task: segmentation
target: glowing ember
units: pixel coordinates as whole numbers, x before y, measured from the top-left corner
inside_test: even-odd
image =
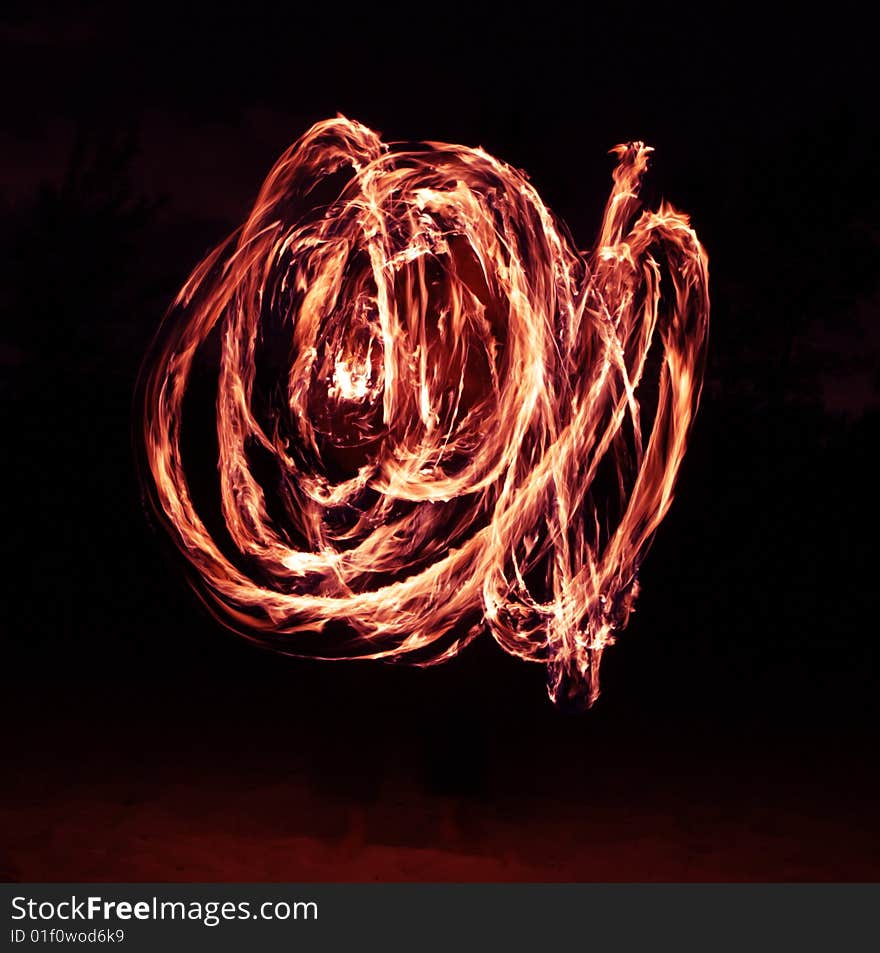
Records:
[[[317,124],[281,157],[264,184],[247,223],[194,270],[148,358],[142,382],[146,483],[152,503],[192,568],[205,601],[229,627],[283,652],[327,658],[372,658],[427,664],[451,658],[484,628],[517,658],[547,663],[550,697],[592,703],[599,694],[599,661],[633,608],[639,562],[668,507],[699,397],[709,316],[707,258],[685,216],[666,205],[637,217],[639,184],[651,150],[640,142],[618,147],[614,183],[595,252],[579,254],[523,175],[480,150],[432,142],[408,149],[387,146],[363,125],[341,118]],[[199,513],[186,478],[185,394],[203,355],[220,351],[216,403],[221,521],[210,531]],[[638,397],[650,388],[653,422],[644,440]]]

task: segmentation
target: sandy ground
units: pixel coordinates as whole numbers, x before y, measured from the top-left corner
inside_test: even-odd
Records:
[[[873,782],[858,754],[844,753],[819,765],[805,755],[786,761],[777,754],[697,761],[658,756],[607,764],[593,783],[549,777],[519,793],[497,782],[473,796],[440,796],[399,777],[386,778],[365,798],[319,785],[263,754],[252,754],[233,765],[206,755],[125,757],[104,751],[84,760],[67,750],[52,757],[22,754],[16,761],[0,813],[4,836],[0,872],[6,881],[774,881],[876,880],[880,874],[880,833]]]

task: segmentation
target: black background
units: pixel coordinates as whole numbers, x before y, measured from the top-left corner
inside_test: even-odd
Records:
[[[213,836],[263,812],[267,840],[293,823],[282,804],[299,804],[296,829],[324,844],[391,845],[398,853],[359,867],[329,865],[324,877],[409,877],[398,861],[409,848],[529,862],[531,878],[876,879],[876,775],[869,755],[877,739],[876,474],[868,451],[878,438],[878,145],[871,31],[839,14],[698,13],[543,5],[522,11],[466,5],[214,7],[82,4],[6,13],[2,23],[2,320],[5,589],[3,642],[12,748],[9,878],[263,878],[276,869],[247,859],[189,862]],[[394,139],[477,143],[525,171],[583,248],[592,243],[610,184],[610,146],[637,137],[657,148],[644,195],[687,210],[711,258],[712,327],[704,398],[672,508],[643,567],[638,612],[604,662],[603,695],[595,710],[577,718],[554,711],[546,697],[543,671],[507,658],[487,637],[447,665],[426,671],[362,663],[326,664],[275,657],[236,639],[205,614],[140,502],[131,444],[131,400],[137,367],[170,300],[197,260],[242,220],[274,158],[312,123],[341,111]],[[169,805],[164,822],[147,821],[150,867],[107,852],[106,803]],[[708,845],[746,840],[736,861],[693,862],[689,836],[673,837],[668,858],[649,838],[665,818],[693,815]],[[606,810],[619,837],[642,830],[649,845],[620,862],[611,846],[593,862],[564,852]],[[171,789],[212,805],[215,827],[181,840],[198,810],[182,813]],[[501,868],[458,866],[452,859],[422,875],[503,878]],[[287,880],[314,878],[315,868],[293,851],[278,869]],[[79,803],[78,840],[52,827]],[[776,854],[760,838],[779,835]]]

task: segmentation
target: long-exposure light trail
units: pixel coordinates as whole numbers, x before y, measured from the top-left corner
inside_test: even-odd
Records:
[[[707,257],[686,217],[664,202],[656,211],[642,209],[637,193],[652,150],[639,142],[618,146],[613,186],[594,251],[579,252],[523,174],[478,149],[437,143],[391,147],[363,125],[341,117],[317,124],[283,154],[270,173],[245,224],[198,266],[181,291],[148,356],[142,376],[144,479],[148,497],[190,568],[197,591],[225,625],[279,651],[322,658],[371,658],[429,664],[450,658],[486,629],[513,656],[546,664],[551,698],[590,704],[599,696],[599,662],[632,611],[640,562],[670,504],[700,394],[709,318]],[[216,471],[219,526],[207,522],[187,474],[185,404],[194,369],[213,358],[216,366],[216,421]]]

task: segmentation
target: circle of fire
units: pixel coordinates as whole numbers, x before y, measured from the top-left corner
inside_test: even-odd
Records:
[[[640,561],[668,507],[700,394],[709,316],[707,258],[686,217],[666,205],[641,213],[637,192],[651,150],[640,142],[616,147],[618,165],[595,251],[578,253],[524,175],[481,150],[438,143],[390,147],[365,126],[341,117],[317,124],[284,153],[270,173],[245,224],[195,269],[168,315],[141,374],[145,483],[151,501],[192,570],[197,591],[225,625],[278,651],[321,658],[371,658],[429,664],[451,658],[485,628],[514,657],[546,663],[551,698],[590,704],[599,696],[599,661],[632,610]],[[219,517],[208,529],[187,480],[183,421],[188,387],[209,354],[215,356]],[[639,399],[644,389],[653,395],[653,423],[643,439]]]

